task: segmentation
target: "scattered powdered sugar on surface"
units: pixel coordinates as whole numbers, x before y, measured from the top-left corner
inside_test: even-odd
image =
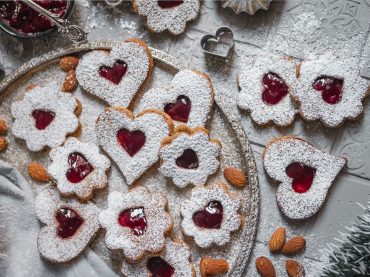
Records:
[[[172,277],[189,277],[193,276],[193,266],[190,261],[191,253],[188,245],[181,241],[173,241],[170,239],[166,239],[165,249],[161,255],[159,256],[171,266],[175,269]],[[140,262],[132,264],[131,263],[123,262],[121,271],[125,276],[136,277],[147,277],[151,275],[147,267],[147,262],[151,256],[147,256],[140,261]]]
[[[67,262],[79,255],[93,238],[100,227],[98,220],[98,209],[93,203],[89,202],[82,204],[73,199],[61,199],[56,189],[50,187],[41,191],[37,196],[35,202],[35,207],[36,213],[40,221],[46,225],[40,231],[38,237],[38,246],[41,255],[48,260],[54,262]],[[77,230],[75,234],[71,237],[66,239],[60,238],[57,234],[57,223],[55,217],[56,211],[61,208],[70,208],[79,214],[84,220],[82,224]]]
[[[200,8],[200,0],[184,0],[183,3],[175,7],[164,9],[160,7],[157,0],[134,0],[134,6],[137,5],[138,13],[140,15],[146,16],[147,18],[146,24],[148,28],[155,32],[161,32],[165,30],[169,30],[173,34],[177,35],[182,33],[185,29],[187,22],[193,20],[198,16]]]
[[[273,141],[267,145],[264,154],[263,161],[266,172],[275,180],[280,182],[277,192],[277,201],[280,208],[287,217],[293,219],[305,219],[315,214],[322,205],[326,197],[327,193],[335,178],[344,166],[346,162],[344,158],[333,156],[318,149],[301,139],[295,138],[282,138]],[[315,175],[310,189],[304,193],[296,193],[292,187],[292,179],[286,173],[286,168],[294,162],[298,162],[316,169]]]
[[[63,146],[52,149],[49,154],[52,163],[48,166],[48,174],[56,180],[58,189],[61,194],[68,196],[75,193],[80,199],[89,199],[92,195],[94,189],[101,189],[107,186],[108,182],[108,178],[106,172],[110,166],[110,160],[104,155],[100,154],[98,146],[92,143],[84,143],[73,137],[67,139]],[[66,173],[70,167],[68,159],[70,154],[76,152],[83,155],[93,168],[93,170],[81,181],[78,184],[72,183],[67,179]]]
[[[73,133],[78,127],[78,119],[74,113],[77,105],[76,99],[72,95],[61,91],[56,83],[50,83],[42,87],[36,87],[26,93],[22,101],[13,102],[11,109],[12,116],[14,117],[14,122],[12,126],[12,133],[17,137],[26,140],[27,148],[32,151],[39,151],[45,148],[46,146],[53,147],[60,145],[65,141],[67,134]],[[31,113],[36,110],[46,110],[55,113],[55,116],[50,125],[43,130],[36,129],[35,120]]]
[[[146,252],[153,253],[158,253],[163,250],[165,243],[165,234],[171,230],[173,222],[170,215],[165,210],[167,203],[167,198],[159,193],[150,193],[145,187],[138,187],[125,194],[117,192],[111,192],[108,197],[108,207],[99,214],[99,220],[102,226],[107,230],[105,240],[108,247],[112,249],[122,249],[126,258],[132,261],[140,259]],[[134,208],[143,207],[147,225],[146,229],[142,235],[138,236],[134,234],[131,229],[120,225],[118,220],[120,213],[128,209]]]
[[[169,90],[161,88],[154,88],[144,93],[139,103],[137,110],[141,111],[147,109],[158,109],[163,111],[166,104],[171,103],[175,103],[179,96],[185,96],[189,98],[191,106],[191,108],[188,119],[186,123],[174,121],[175,126],[182,124],[185,124],[192,128],[201,126],[203,127],[206,123],[209,114],[213,105],[213,86],[210,80],[201,74],[197,72],[189,70],[183,70],[176,74],[170,84]]]
[[[230,241],[231,237],[230,233],[238,229],[241,223],[241,219],[238,211],[240,207],[240,200],[236,195],[228,193],[226,186],[222,184],[214,184],[206,187],[196,187],[192,190],[190,199],[183,202],[181,206],[181,214],[183,218],[181,225],[182,229],[185,234],[194,238],[195,243],[201,247],[208,247],[213,243],[220,245],[224,245]],[[204,209],[210,201],[219,201],[223,208],[223,216],[221,225],[219,229],[210,229],[202,228],[196,225],[193,220],[193,216],[196,212]]]
[[[257,124],[265,125],[272,121],[274,123],[280,126],[286,126],[292,123],[294,120],[295,115],[298,111],[294,102],[289,93],[291,93],[296,79],[296,74],[295,67],[297,62],[291,60],[286,57],[273,54],[269,54],[258,57],[254,65],[245,65],[238,78],[239,86],[241,90],[238,97],[238,106],[242,109],[249,110],[252,118]],[[269,73],[273,73],[280,76],[289,88],[289,92],[281,101],[274,105],[269,105],[264,102],[262,98],[263,85],[262,82],[264,75]]]
[[[218,159],[221,149],[221,143],[210,140],[209,134],[204,131],[196,131],[195,133],[189,134],[181,131],[178,137],[176,132],[174,136],[175,136],[169,144],[162,146],[159,152],[159,156],[161,160],[161,165],[159,169],[160,173],[167,177],[171,178],[176,186],[183,188],[189,184],[198,185],[203,185],[206,183],[208,176],[216,172],[220,163]],[[186,149],[191,149],[196,153],[199,164],[197,168],[189,169],[179,167],[176,163],[176,159],[182,155]]]

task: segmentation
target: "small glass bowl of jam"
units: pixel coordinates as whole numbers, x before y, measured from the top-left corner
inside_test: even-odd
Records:
[[[49,20],[27,5],[21,1],[17,0],[12,0],[10,1],[0,1],[0,27],[6,32],[15,36],[24,38],[37,37],[54,31],[56,28]],[[70,0],[32,0],[36,3],[47,10],[57,15],[61,18],[67,18],[72,10],[74,1]]]

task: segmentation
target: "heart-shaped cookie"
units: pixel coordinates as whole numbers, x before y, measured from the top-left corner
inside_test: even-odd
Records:
[[[128,107],[131,103],[137,93],[150,75],[153,67],[153,59],[149,48],[144,42],[138,39],[131,39],[117,45],[109,52],[101,50],[93,51],[86,54],[82,57],[76,70],[76,74],[79,84],[88,92],[102,99],[112,106],[121,106]]]
[[[147,110],[142,112],[135,118],[128,109],[120,107],[112,107],[106,109],[98,118],[96,125],[97,138],[100,145],[116,163],[119,168],[126,179],[129,186],[158,160],[158,153],[162,139],[171,134],[173,127],[172,121],[168,115],[161,111],[157,110]]]
[[[36,213],[40,221],[46,225],[40,231],[38,237],[38,246],[41,256],[50,261],[58,263],[68,262],[80,254],[93,238],[100,227],[98,220],[98,209],[93,203],[89,202],[82,204],[76,200],[60,198],[59,194],[55,188],[47,188],[38,195],[35,202]]]
[[[183,70],[176,74],[171,82],[169,90],[158,88],[151,89],[145,93],[140,101],[138,108],[139,112],[146,109],[158,109],[167,113],[172,119],[175,125],[184,124],[192,128],[197,127],[204,126],[206,122],[213,105],[214,93],[212,82],[206,74],[197,71]]]
[[[316,213],[323,204],[330,187],[335,178],[346,163],[346,159],[328,154],[318,149],[301,139],[293,137],[283,137],[274,140],[267,145],[263,155],[264,166],[267,172],[272,178],[280,183],[277,192],[277,203],[284,214],[291,219],[305,219],[310,217]]]

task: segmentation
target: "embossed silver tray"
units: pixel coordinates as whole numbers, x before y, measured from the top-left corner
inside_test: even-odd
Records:
[[[224,247],[213,246],[207,249],[199,249],[191,239],[183,236],[180,230],[179,198],[185,198],[190,195],[191,187],[182,190],[178,189],[157,172],[158,165],[154,166],[139,179],[138,184],[145,186],[152,190],[161,191],[167,194],[169,203],[169,209],[175,221],[172,237],[184,239],[192,248],[192,261],[199,277],[199,262],[201,257],[208,256],[228,259],[230,270],[226,276],[241,276],[246,268],[251,251],[253,247],[257,229],[259,212],[259,195],[258,178],[253,154],[247,137],[237,118],[227,105],[218,100],[216,87],[216,104],[207,125],[212,137],[221,140],[223,147],[221,157],[221,168],[215,175],[210,177],[207,184],[218,182],[226,182],[222,174],[223,168],[230,166],[241,168],[246,172],[249,178],[249,185],[242,189],[238,189],[228,186],[229,190],[236,192],[242,199],[242,207],[241,212],[245,219],[243,225],[237,232],[233,233],[231,241]],[[59,69],[58,62],[60,57],[71,54],[81,55],[86,51],[97,49],[109,49],[116,43],[112,42],[94,42],[86,44],[75,45],[53,51],[29,61],[3,80],[0,84],[0,117],[6,120],[11,128],[8,137],[9,145],[6,151],[0,154],[0,158],[5,160],[14,165],[29,181],[36,193],[48,185],[32,182],[27,173],[27,166],[30,161],[38,161],[46,166],[49,164],[48,151],[33,153],[27,150],[24,142],[15,138],[11,132],[12,119],[10,113],[11,103],[22,98],[28,85],[33,84],[41,85],[52,80],[62,84],[65,73]],[[96,141],[94,129],[96,118],[104,108],[105,104],[95,97],[88,94],[78,88],[74,94],[82,103],[83,110],[80,116],[80,121],[83,127],[80,139],[84,141]],[[173,75],[184,67],[171,56],[156,49],[151,49],[155,60],[155,67],[151,78],[145,86],[144,92],[150,87],[168,85]],[[123,256],[107,249],[104,243],[105,232],[101,230],[90,247],[118,273],[122,262]],[[113,161],[109,179],[109,188],[96,194],[93,200],[100,208],[105,207],[107,194],[112,190],[128,191],[124,178]]]

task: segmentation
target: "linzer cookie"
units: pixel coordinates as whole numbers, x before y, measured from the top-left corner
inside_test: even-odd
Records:
[[[113,47],[110,52],[101,50],[92,51],[84,55],[81,59],[76,70],[76,73],[79,84],[88,92],[102,99],[112,106],[121,106],[128,107],[131,103],[137,93],[150,75],[153,67],[153,59],[150,51],[147,45],[142,41],[138,39],[130,39]]]
[[[165,234],[171,232],[173,224],[171,216],[166,211],[167,201],[166,197],[158,193],[150,193],[146,188],[138,187],[125,194],[120,193],[115,191],[110,193],[108,197],[108,205],[107,209],[101,212],[99,216],[99,220],[102,226],[107,230],[105,240],[107,246],[111,249],[121,249],[128,260],[133,262],[142,258],[144,254],[148,253],[153,254],[158,254],[165,248]]]
[[[92,143],[84,143],[75,138],[69,138],[62,147],[55,148],[50,151],[49,155],[52,161],[48,168],[49,175],[56,181],[59,192],[64,196],[69,196],[75,194],[80,200],[87,200],[91,198],[94,190],[104,188],[108,185],[108,180],[106,172],[110,167],[110,162],[108,158],[100,153],[98,146]]]
[[[344,166],[346,162],[344,158],[333,156],[318,149],[301,139],[293,137],[284,137],[272,140],[266,147],[263,156],[264,166],[267,172],[272,178],[280,183],[277,192],[277,202],[279,207],[286,216],[291,219],[306,219],[317,213],[320,208],[323,204],[329,189],[337,175]]]
[[[272,123],[281,126],[286,126],[291,124],[294,120],[295,116],[298,111],[290,94],[292,91],[292,86],[296,80],[296,63],[291,59],[287,57],[282,57],[271,54],[257,59],[254,65],[248,66],[243,69],[238,78],[239,86],[241,90],[238,99],[238,105],[241,109],[249,111],[253,121],[260,125],[265,125]]]
[[[106,109],[98,118],[96,125],[96,132],[98,141],[101,146],[115,162],[126,179],[129,186],[158,160],[158,152],[161,145],[161,141],[172,132],[173,124],[169,116],[163,112],[158,110],[148,110],[141,112],[135,119],[131,112],[125,108],[114,107]]]
[[[152,31],[157,32],[161,32],[167,30],[173,34],[178,35],[184,32],[187,22],[193,20],[198,16],[200,8],[200,1],[198,0],[134,0],[133,5],[134,11],[140,15],[147,17],[146,26]]]
[[[80,204],[77,200],[60,198],[56,189],[48,188],[42,191],[36,198],[35,207],[37,216],[42,223],[46,225],[40,230],[37,241],[39,251],[42,257],[52,262],[61,263],[70,261],[81,253],[93,238],[99,229],[98,214],[98,208],[91,202]]]
[[[57,84],[52,83],[42,87],[36,86],[26,93],[23,100],[12,103],[11,113],[14,118],[14,122],[12,126],[12,131],[15,137],[25,140],[28,149],[32,151],[39,151],[47,147],[55,147],[61,145],[65,140],[67,135],[77,131],[79,124],[78,119],[74,112],[77,107],[77,101],[72,95],[62,92]]]
[[[175,125],[185,124],[192,128],[201,126],[205,126],[208,117],[213,105],[214,95],[214,91],[212,83],[208,76],[205,74],[197,71],[183,70],[176,74],[171,82],[170,87],[168,90],[161,88],[155,88],[150,90],[145,93],[140,101],[138,111],[152,108],[161,110],[167,113],[172,119]]]
[[[197,186],[192,191],[190,199],[183,202],[181,206],[181,214],[183,218],[181,225],[183,232],[187,235],[193,237],[196,244],[201,247],[208,247],[213,244],[224,245],[230,241],[231,236],[231,232],[238,230],[241,224],[241,217],[238,211],[241,205],[240,200],[236,195],[228,192],[227,187],[223,184],[215,184],[207,187]]]
[[[216,172],[220,163],[218,159],[221,151],[221,144],[219,140],[211,139],[207,130],[201,127],[191,129],[184,125],[181,125],[175,129],[175,133],[163,140],[159,155],[161,163],[159,170],[162,175],[172,178],[175,185],[181,188],[185,187],[189,184],[198,185],[202,185],[206,183],[208,176]]]

